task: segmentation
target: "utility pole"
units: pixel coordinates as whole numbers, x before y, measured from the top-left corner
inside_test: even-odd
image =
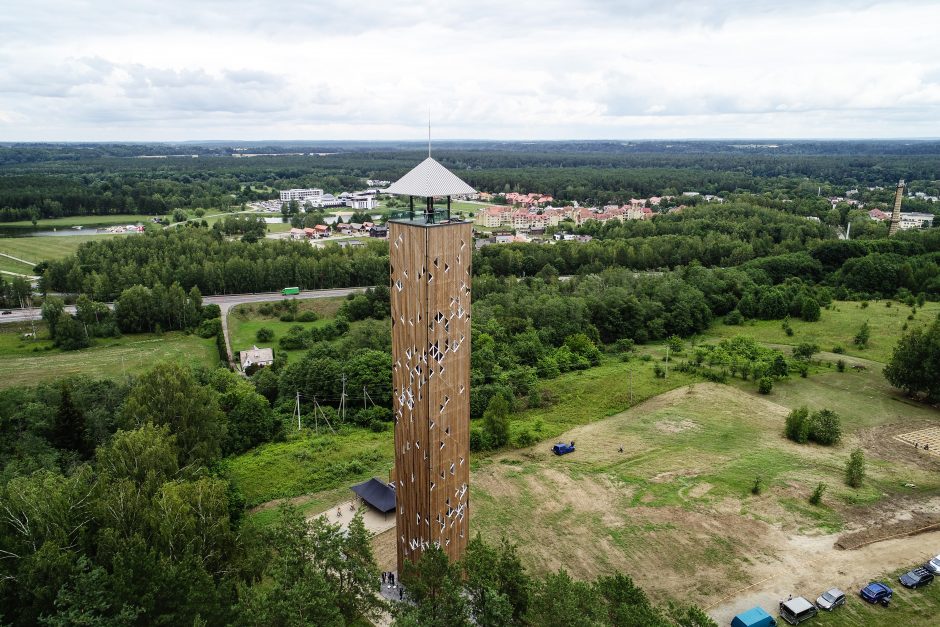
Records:
[[[340,418],[343,423],[345,423],[346,397],[346,377],[345,373],[342,373],[342,390],[339,409],[340,413]]]
[[[300,397],[299,390],[296,390],[295,412],[297,417],[297,426],[298,432],[301,428],[301,418]]]

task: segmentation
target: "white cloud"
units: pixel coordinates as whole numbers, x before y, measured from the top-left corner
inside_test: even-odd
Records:
[[[940,5],[930,2],[728,0],[724,2],[638,0],[419,1],[401,5],[372,1],[139,0],[122,3],[88,0],[33,0],[0,15],[0,140],[344,139],[420,138],[431,106],[436,136],[455,138],[832,137],[911,137],[940,135],[940,42],[929,25],[940,23]]]

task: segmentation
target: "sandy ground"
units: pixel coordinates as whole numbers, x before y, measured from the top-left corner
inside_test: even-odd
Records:
[[[309,518],[324,517],[332,524],[339,524],[344,531],[358,509],[363,510],[363,522],[368,532],[375,534],[379,534],[395,527],[395,517],[394,512],[385,515],[368,506],[362,504],[357,500],[352,500],[340,504],[320,514],[314,514]],[[387,567],[381,570],[389,570]]]
[[[870,581],[871,574],[922,564],[940,552],[940,530],[917,535],[878,542],[856,550],[842,551],[833,547],[836,536],[795,536],[787,539],[787,544],[777,552],[779,561],[770,568],[758,568],[756,573],[765,575],[748,589],[736,591],[706,610],[719,625],[727,625],[736,614],[758,605],[775,614],[778,602],[790,596],[803,596],[813,602],[819,594],[832,587],[837,587],[849,594],[854,594]]]

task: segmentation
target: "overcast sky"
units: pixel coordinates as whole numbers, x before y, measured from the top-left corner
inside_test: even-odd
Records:
[[[429,106],[436,137],[461,139],[800,138],[940,137],[940,1],[729,0],[725,2],[653,0],[451,0],[398,2],[362,0],[7,0],[0,14],[0,140],[419,139],[425,136]]]

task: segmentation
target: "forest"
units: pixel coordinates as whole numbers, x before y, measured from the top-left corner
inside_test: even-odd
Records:
[[[620,142],[540,142],[535,144],[444,142],[434,156],[480,191],[547,192],[559,201],[600,204],[685,191],[726,195],[733,193],[785,193],[790,200],[841,193],[854,187],[892,186],[901,178],[908,180],[909,190],[938,195],[937,173],[940,169],[937,142],[792,142],[777,148],[748,148],[721,142]],[[13,145],[0,148],[0,222],[77,215],[132,213],[160,215],[178,208],[222,209],[262,198],[277,198],[274,190],[295,187],[319,187],[331,193],[363,188],[367,179],[396,180],[424,157],[415,144],[354,142],[317,145],[289,144],[257,147],[258,152],[271,155],[238,159],[230,145]],[[175,154],[184,156],[141,158]]]

